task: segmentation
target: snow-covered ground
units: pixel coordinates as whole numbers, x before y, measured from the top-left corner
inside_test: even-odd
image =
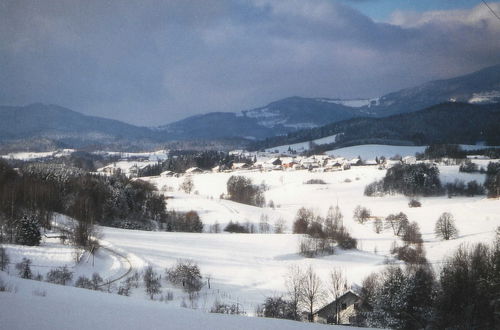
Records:
[[[355,329],[351,327],[321,325],[283,320],[211,314],[185,308],[181,308],[170,303],[154,302],[132,297],[124,297],[112,294],[62,286],[54,285],[46,283],[9,277],[0,271],[0,278],[7,282],[12,292],[0,292],[0,328],[12,330],[65,330],[69,329],[92,330],[109,330],[164,329],[181,330],[188,329],[227,330],[240,329],[244,330],[257,329],[337,329],[342,330]]]
[[[192,175],[197,194],[187,194],[177,191],[178,186],[185,178],[150,178],[151,182],[166,190],[168,209],[182,211],[197,210],[206,226],[217,222],[223,227],[229,221],[249,222],[258,224],[262,215],[267,215],[271,226],[277,219],[284,219],[289,233],[298,208],[303,207],[314,209],[317,214],[325,216],[329,207],[339,205],[344,215],[344,223],[358,242],[359,251],[340,251],[332,256],[310,259],[303,258],[297,254],[299,237],[295,235],[265,234],[205,234],[151,233],[106,229],[105,233],[108,240],[123,249],[128,250],[159,267],[164,267],[183,257],[191,258],[200,264],[201,268],[212,275],[216,283],[239,299],[248,307],[263,300],[266,295],[284,291],[283,276],[290,265],[304,266],[311,264],[325,280],[328,272],[334,267],[342,268],[351,282],[359,284],[371,272],[381,269],[393,243],[400,240],[388,229],[376,235],[371,221],[362,225],[353,221],[352,215],[355,207],[361,205],[369,208],[374,216],[383,218],[392,213],[405,212],[410,220],[418,223],[422,232],[428,259],[438,268],[443,259],[462,243],[492,242],[495,228],[500,225],[500,201],[483,197],[456,197],[451,199],[444,196],[421,199],[422,208],[409,208],[407,198],[399,195],[380,197],[363,197],[364,186],[383,177],[386,173],[375,166],[361,166],[346,171],[315,173],[304,170],[298,171],[241,171],[234,173],[212,173]],[[255,184],[264,183],[270,187],[265,193],[266,199],[274,202],[275,208],[259,208],[219,199],[219,195],[226,192],[226,183],[230,176],[237,174],[251,178]],[[442,241],[435,238],[434,231],[435,222],[443,212],[452,212],[461,237],[450,241]],[[442,183],[452,182],[456,179],[484,181],[484,175],[477,173],[472,174],[458,172],[458,166],[440,166]],[[322,185],[303,184],[310,179],[322,179],[328,184]]]
[[[336,149],[335,150],[327,151],[326,154],[336,156],[334,157],[354,158],[360,156],[364,160],[371,160],[383,156],[387,158],[398,155],[403,157],[406,156],[413,156],[417,153],[423,153],[427,146],[400,146],[380,145],[374,144],[372,145],[360,145]],[[487,148],[491,148],[491,146],[479,145],[460,145],[463,150],[474,150]]]
[[[271,227],[277,219],[283,219],[287,227],[286,234],[233,234],[149,232],[111,228],[101,228],[106,249],[99,250],[93,268],[89,260],[77,266],[72,265],[72,249],[59,243],[54,239],[45,239],[41,247],[6,246],[13,263],[18,262],[23,256],[32,259],[34,272],[44,274],[50,267],[68,265],[78,275],[91,273],[96,270],[106,279],[113,279],[126,272],[131,265],[135,271],[151,264],[160,275],[179,259],[191,259],[199,265],[203,275],[211,277],[211,288],[204,287],[196,305],[198,312],[178,308],[186,297],[180,290],[168,287],[164,281],[164,291],[172,289],[176,298],[168,303],[147,302],[143,288],[134,289],[131,299],[74,289],[56,288],[44,283],[7,279],[21,288],[17,293],[0,293],[0,319],[7,320],[8,329],[34,328],[35,324],[27,320],[17,321],[15,312],[31,304],[36,313],[48,313],[48,309],[69,311],[58,316],[52,322],[61,328],[75,320],[70,313],[85,313],[81,319],[92,320],[91,314],[96,313],[95,320],[107,326],[114,319],[123,320],[124,328],[140,327],[136,320],[152,320],[150,328],[168,325],[172,328],[199,328],[201,324],[210,329],[238,328],[302,328],[311,325],[293,322],[275,323],[260,323],[268,320],[201,314],[210,309],[215,299],[242,306],[249,314],[253,314],[256,306],[269,296],[282,294],[285,290],[284,276],[291,265],[296,265],[304,268],[311,265],[325,283],[329,272],[335,267],[342,268],[351,284],[360,284],[363,278],[372,272],[384,268],[392,243],[400,241],[389,228],[376,235],[371,220],[364,224],[353,221],[353,211],[358,204],[369,208],[374,216],[384,218],[389,214],[403,212],[420,226],[428,259],[438,271],[442,261],[462,243],[493,242],[495,229],[500,225],[500,203],[498,199],[487,199],[483,197],[439,197],[421,198],[422,208],[409,208],[407,198],[400,195],[390,195],[382,197],[365,197],[363,192],[366,185],[383,177],[386,173],[375,166],[362,166],[335,172],[283,171],[264,172],[245,170],[229,173],[208,173],[193,175],[194,189],[190,195],[177,190],[184,177],[158,177],[142,178],[156,185],[167,198],[167,209],[181,211],[196,210],[207,227],[217,222],[223,227],[230,221],[258,224],[262,215],[267,215]],[[358,241],[358,249],[347,251],[338,249],[334,255],[309,259],[298,255],[299,235],[290,234],[296,211],[301,207],[311,208],[319,215],[325,216],[329,207],[339,205],[344,217],[344,224]],[[268,187],[264,194],[268,202],[272,200],[275,207],[260,208],[237,203],[220,198],[226,191],[226,184],[231,175],[243,175],[252,179],[255,184],[265,183]],[[434,236],[435,223],[442,212],[452,212],[460,237],[449,241],[441,241]],[[442,183],[452,182],[456,179],[484,181],[484,175],[479,173],[460,173],[456,166],[439,166]],[[376,155],[405,155],[404,149],[396,150],[386,146],[375,150]],[[364,146],[362,150],[352,152],[367,160],[370,147]],[[35,285],[47,292],[46,298],[34,295]],[[321,179],[327,184],[303,184],[310,179]],[[94,321],[88,321],[83,328],[99,328]],[[472,160],[484,167],[488,160]],[[64,297],[81,296],[78,302]],[[106,314],[102,314],[103,306],[114,306],[106,309]],[[126,262],[115,253],[125,256]]]
[[[292,144],[273,147],[265,150],[266,152],[277,153],[288,153],[290,150],[294,152],[301,153],[309,150],[312,143],[319,145],[337,142],[336,141],[338,134],[334,134],[336,135],[329,136],[314,140]]]
[[[326,154],[351,159],[360,156],[364,160],[371,160],[383,156],[387,158],[398,155],[403,156],[413,156],[417,153],[423,153],[427,146],[397,146],[373,144],[368,144],[366,145],[359,145],[327,151]],[[326,144],[335,142],[339,134],[334,135],[310,141],[278,146],[266,149],[266,152],[285,154],[289,153],[289,150],[295,151],[299,153],[307,151],[310,149],[311,142],[318,145]],[[474,150],[478,149],[491,148],[491,146],[479,145],[459,145],[465,150]]]
[[[4,155],[0,155],[1,158],[9,159],[24,160],[33,160],[47,158],[55,158],[69,155],[75,151],[74,149],[63,149],[59,150],[46,152],[23,152],[9,153]]]

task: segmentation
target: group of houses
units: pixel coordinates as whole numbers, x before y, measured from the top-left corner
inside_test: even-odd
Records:
[[[163,177],[187,175],[210,172],[231,172],[241,170],[268,171],[281,171],[308,170],[314,172],[325,172],[349,170],[353,166],[359,166],[363,165],[370,166],[377,166],[381,169],[387,169],[399,164],[413,164],[417,162],[415,156],[408,156],[397,159],[389,159],[363,160],[359,157],[350,159],[342,157],[336,157],[328,155],[296,156],[276,156],[272,157],[267,155],[259,157],[259,160],[252,163],[233,163],[231,167],[223,166],[216,166],[209,170],[205,170],[198,167],[193,167],[186,170],[183,174],[170,171],[165,171],[160,174]],[[132,177],[137,177],[142,169],[154,162],[149,161],[139,162],[140,161],[130,162],[124,160],[110,164],[98,170],[101,173],[109,175],[122,174]]]

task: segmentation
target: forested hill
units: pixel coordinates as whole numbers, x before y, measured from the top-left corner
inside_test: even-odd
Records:
[[[383,118],[358,118],[330,124],[321,127],[296,131],[283,136],[272,137],[252,144],[252,149],[256,150],[301,142],[310,141],[324,137],[339,134],[335,143],[320,146],[324,150],[333,149],[350,145],[374,143],[420,145],[439,143],[451,143],[474,144],[483,141],[491,145],[500,145],[500,105],[496,104],[486,105],[477,105],[449,102],[430,107],[420,111],[396,115]]]

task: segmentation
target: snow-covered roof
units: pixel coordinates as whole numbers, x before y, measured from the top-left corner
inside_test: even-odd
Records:
[[[199,173],[203,172],[203,170],[197,167],[193,167],[188,169],[187,168],[186,173]]]

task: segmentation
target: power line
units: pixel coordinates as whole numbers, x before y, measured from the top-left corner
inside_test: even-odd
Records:
[[[500,16],[491,8],[485,0],[482,0],[482,1],[495,17],[499,20],[500,20]]]

